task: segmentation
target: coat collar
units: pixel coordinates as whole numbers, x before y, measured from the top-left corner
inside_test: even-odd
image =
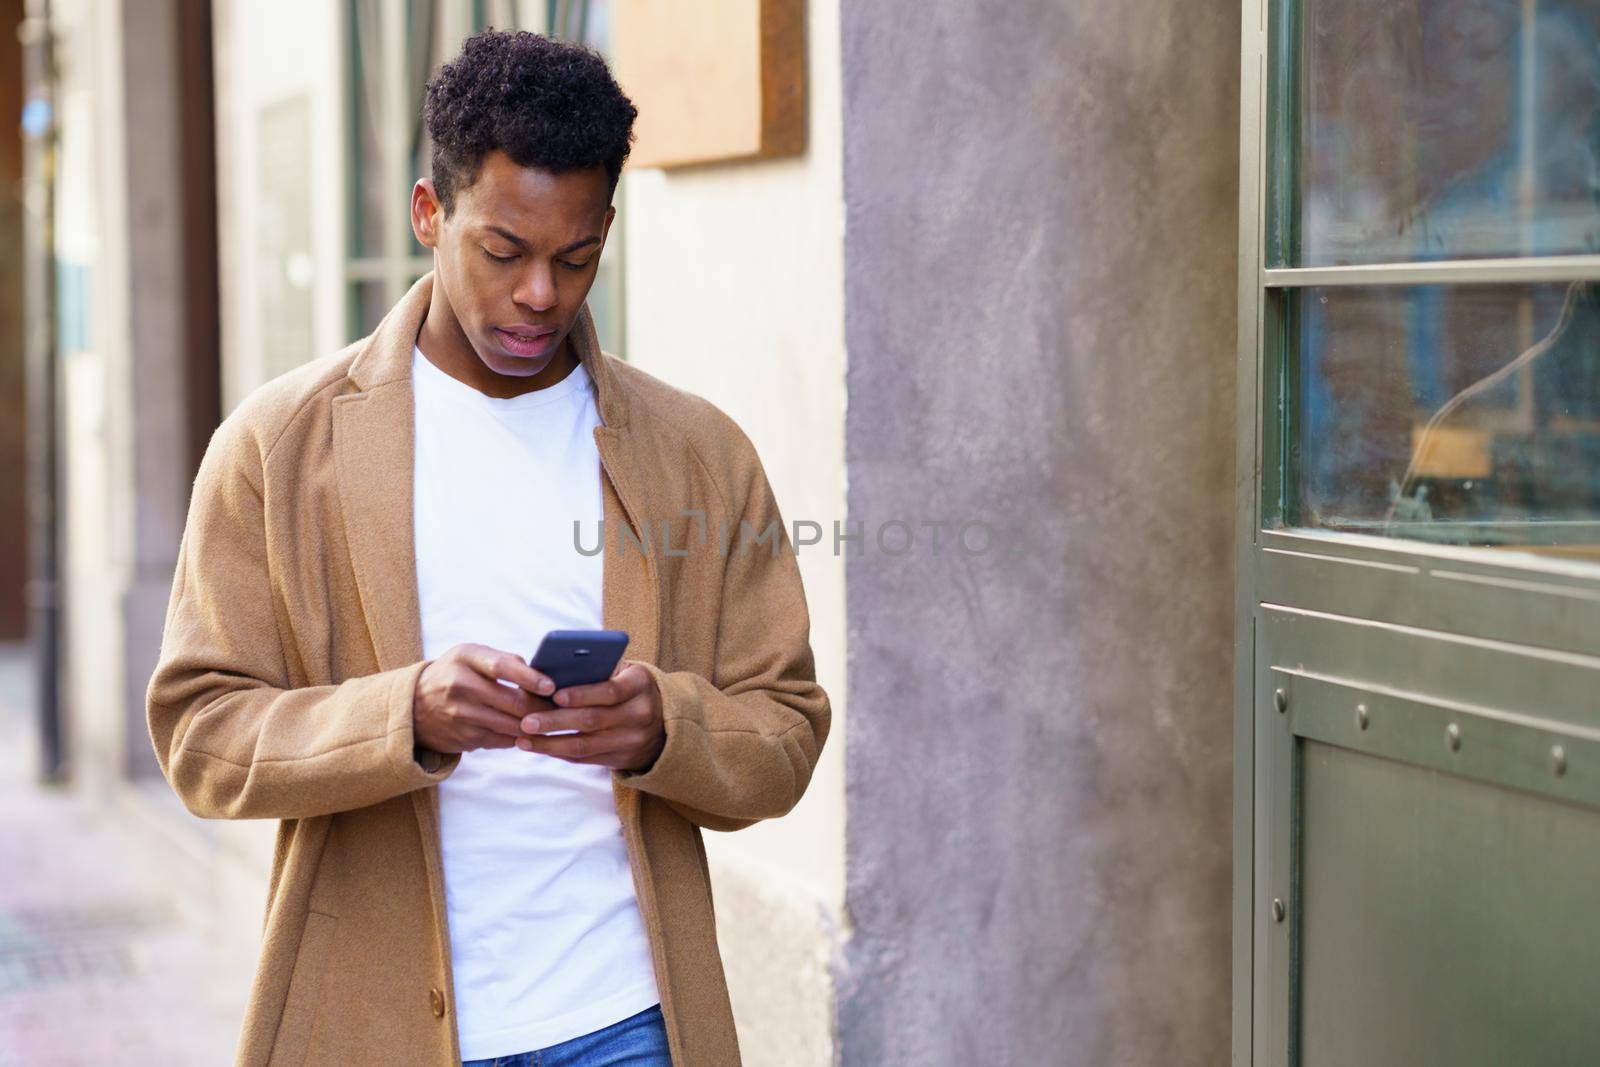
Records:
[[[363,392],[374,390],[384,385],[410,378],[413,349],[430,304],[434,273],[430,271],[417,280],[402,298],[387,313],[355,357],[347,372],[348,377]],[[596,401],[602,423],[615,429],[627,425],[627,397],[609,356],[602,352],[589,306],[586,302],[580,310],[569,335],[579,358],[595,385]]]

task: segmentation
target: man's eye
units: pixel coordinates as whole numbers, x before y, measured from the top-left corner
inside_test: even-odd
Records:
[[[570,270],[577,271],[583,270],[587,268],[588,262],[579,263],[575,263],[567,261],[557,261],[564,267]]]
[[[508,263],[515,259],[516,255],[501,256],[484,249],[484,254],[491,260],[498,263]]]

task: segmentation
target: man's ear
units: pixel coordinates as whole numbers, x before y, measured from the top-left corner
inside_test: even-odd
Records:
[[[439,230],[444,218],[444,213],[431,178],[424,178],[417,181],[413,187],[411,201],[411,220],[414,234],[419,243],[428,248],[436,248],[439,240]]]
[[[602,230],[602,246],[603,248],[608,238],[609,230],[616,215],[616,207],[613,205],[608,207],[603,221]]]

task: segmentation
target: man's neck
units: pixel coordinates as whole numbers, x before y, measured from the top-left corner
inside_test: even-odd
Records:
[[[580,361],[570,334],[546,366],[536,374],[524,377],[498,374],[482,362],[448,306],[442,303],[439,288],[435,286],[428,313],[423,322],[416,343],[426,358],[444,373],[491,397],[504,399],[518,396],[557,384],[576,368]]]

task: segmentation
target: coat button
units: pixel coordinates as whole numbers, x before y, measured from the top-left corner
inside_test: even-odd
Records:
[[[430,990],[430,1002],[433,1014],[437,1017],[442,1018],[445,1012],[445,1003],[443,995],[439,989],[434,988]]]

